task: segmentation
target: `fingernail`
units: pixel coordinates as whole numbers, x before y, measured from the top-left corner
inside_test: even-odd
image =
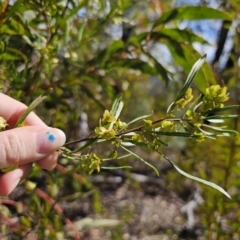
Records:
[[[56,128],[50,128],[48,129],[42,130],[37,132],[36,138],[37,144],[37,152],[40,153],[49,153],[53,152],[58,149],[65,143],[66,139],[65,133],[61,130]]]

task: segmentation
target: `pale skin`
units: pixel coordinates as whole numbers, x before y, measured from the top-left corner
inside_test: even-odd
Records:
[[[49,170],[55,167],[57,162],[58,154],[57,150],[65,143],[66,138],[64,133],[60,130],[48,127],[34,112],[30,113],[25,120],[26,127],[13,128],[16,122],[23,112],[26,110],[27,106],[22,103],[17,101],[10,97],[0,93],[0,116],[7,120],[8,126],[5,131],[0,132],[0,169],[10,167],[15,165],[19,166],[15,170],[5,173],[0,173],[0,196],[5,196],[11,193],[16,187],[20,181],[28,175],[32,168],[32,163],[36,162],[41,168]]]

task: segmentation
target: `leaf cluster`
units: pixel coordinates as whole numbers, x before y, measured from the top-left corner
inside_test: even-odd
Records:
[[[88,142],[80,148],[73,151],[75,155],[79,151],[80,170],[84,171],[85,167],[85,160],[82,169],[81,164],[82,158],[88,158],[90,169],[89,173],[93,172],[93,166],[99,171],[101,162],[104,162],[104,159],[100,160],[96,155],[91,159],[88,154],[84,156],[84,151],[88,151],[91,146],[95,144],[110,141],[114,148],[114,154],[112,154],[112,160],[116,160],[118,147],[126,152],[126,153],[135,157],[154,169],[158,175],[157,169],[146,161],[140,156],[131,151],[129,147],[134,146],[138,146],[150,149],[157,152],[161,156],[172,164],[177,171],[187,177],[205,184],[218,190],[227,196],[230,197],[223,189],[215,184],[188,174],[183,171],[167,157],[162,154],[161,148],[167,145],[162,138],[163,136],[182,137],[193,139],[198,142],[204,141],[207,138],[214,139],[219,136],[228,136],[231,134],[239,135],[235,130],[228,129],[224,126],[213,126],[209,123],[223,123],[225,118],[234,118],[238,115],[227,115],[229,114],[216,115],[216,113],[225,111],[231,109],[237,108],[239,106],[223,106],[228,99],[226,88],[218,85],[213,85],[206,89],[205,94],[198,97],[195,100],[190,87],[197,73],[204,62],[206,56],[204,56],[196,62],[191,71],[185,83],[174,101],[168,108],[165,116],[155,121],[148,119],[151,115],[147,115],[139,117],[127,123],[120,121],[120,115],[124,105],[121,96],[116,99],[112,107],[111,111],[105,110],[102,118],[100,119],[99,124],[87,139],[83,140]],[[130,124],[140,121],[144,120],[144,124],[134,128],[130,128]],[[182,117],[176,117],[174,113],[179,111],[183,111]],[[82,139],[65,144],[67,145],[82,141]],[[71,156],[71,151],[67,149],[67,154]],[[62,151],[66,151],[66,147]],[[98,163],[96,165],[96,158]],[[204,123],[205,120],[208,124]]]

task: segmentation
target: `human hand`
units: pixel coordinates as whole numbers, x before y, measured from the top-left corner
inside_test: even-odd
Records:
[[[1,93],[0,94],[0,116],[4,118],[8,124],[7,130],[0,133],[0,169],[10,167],[15,165],[19,166],[15,170],[5,173],[0,173],[0,196],[5,196],[12,192],[21,180],[28,175],[31,170],[33,161],[35,162],[41,167],[49,170],[55,167],[58,156],[57,150],[65,143],[66,137],[62,131],[58,129],[48,127],[37,115],[32,112],[29,114],[25,120],[26,127],[13,128],[18,119],[25,110],[26,110],[27,106]]]

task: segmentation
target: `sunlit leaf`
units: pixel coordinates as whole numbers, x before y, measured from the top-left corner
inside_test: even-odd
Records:
[[[122,146],[127,147],[131,147],[136,146],[136,144],[129,141],[122,141],[121,145],[122,143]]]
[[[11,19],[11,21],[9,21],[1,25],[0,30],[0,34],[17,35],[17,34],[19,35],[23,35],[25,34],[25,30],[23,26],[20,22],[15,20],[16,19]]]
[[[224,123],[224,120],[222,119],[207,119],[208,122],[215,123]]]
[[[168,41],[172,44],[174,43],[178,45],[184,43],[189,43],[198,42],[204,44],[208,44],[210,43],[201,37],[190,31],[185,29],[169,28],[164,28],[158,31],[146,32],[140,33],[132,37],[130,40],[131,43],[136,46],[140,46],[141,42],[145,40],[149,41],[158,42]],[[173,47],[175,47],[174,44]]]
[[[199,178],[191,175],[187,173],[182,170],[173,162],[168,158],[165,156],[161,154],[179,173],[188,178],[193,180],[204,184],[217,190],[222,193],[226,196],[231,199],[230,195],[222,188],[216,184]]]
[[[127,155],[123,155],[113,159],[114,158],[105,158],[101,160],[103,161],[109,161],[114,160],[118,160],[129,157],[130,156],[132,155],[130,154],[125,154]]]
[[[176,41],[172,42],[164,41],[164,44],[166,44],[168,48],[171,52],[174,60],[184,71],[187,75],[190,72],[193,65],[201,56],[194,48],[191,44],[180,43]],[[210,64],[204,63],[203,64],[201,68],[198,72],[194,79],[194,82],[202,93],[204,93],[206,88],[209,87],[209,84],[216,84],[216,78],[213,71],[209,65]]]
[[[209,125],[205,124],[203,126],[217,132],[224,133],[232,134],[238,136],[239,136],[239,133],[237,131],[229,129],[222,128]]]
[[[237,115],[212,115],[214,116],[210,116],[202,117],[202,118],[207,120],[214,119],[223,119],[236,118],[239,116]]]
[[[52,91],[52,88],[50,88],[50,89],[40,96],[33,101],[23,113],[18,120],[15,125],[15,127],[17,127],[21,124],[22,124],[25,119],[29,114],[30,113],[42,102],[45,100]]]
[[[190,31],[186,29],[182,29],[168,28],[164,28],[159,32],[162,34],[169,37],[170,38],[179,42],[180,43],[189,43],[198,42],[204,44],[209,44],[209,42],[201,37]]]
[[[170,112],[175,105],[175,103],[183,97],[187,90],[193,82],[194,78],[201,67],[205,61],[206,57],[206,54],[200,58],[193,66],[182,88],[179,92],[179,93],[176,98],[173,104],[168,108],[167,112]]]
[[[115,123],[118,119],[120,115],[123,108],[124,104],[122,100],[122,96],[120,95],[114,102],[112,108],[110,112],[111,115],[115,117],[115,120],[111,122],[110,127],[109,125],[109,130],[112,129]]]
[[[211,19],[232,20],[232,16],[224,12],[212,8],[201,6],[182,6],[184,7],[179,7],[164,13],[160,17],[155,23],[153,27],[154,28],[160,25],[161,24],[165,24],[171,21],[182,20],[182,21],[189,20],[196,20]]]
[[[206,54],[200,58],[193,66],[187,78],[187,79],[179,93],[175,101],[175,102],[183,97],[187,90],[189,88],[193,81],[195,77],[199,70],[202,66],[205,61],[206,58]]]
[[[121,104],[122,100],[122,95],[121,95],[117,97],[114,102],[110,111],[110,113],[111,115],[116,117],[116,115]]]

